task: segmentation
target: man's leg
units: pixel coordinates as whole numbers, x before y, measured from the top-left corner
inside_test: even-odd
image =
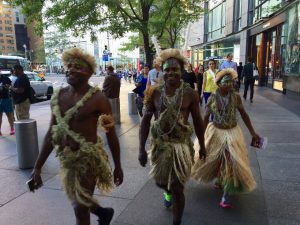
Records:
[[[16,106],[16,112],[17,120],[22,120],[29,119],[29,114],[30,104],[29,99],[28,99],[23,102],[19,104],[14,105]]]
[[[163,185],[163,184],[156,183],[157,186],[162,189],[166,191],[163,193],[164,203],[165,207],[168,208],[172,206],[172,194],[170,190],[168,190],[167,185]]]
[[[250,101],[253,102],[254,91],[254,87],[255,79],[252,79],[250,82]]]
[[[249,81],[245,79],[244,84],[244,95],[243,96],[245,100],[247,98],[247,94],[249,85]]]
[[[3,112],[0,112],[0,135],[2,135],[1,130],[2,124],[2,120]]]
[[[175,177],[172,181],[171,186],[171,190],[173,198],[173,225],[180,225],[185,205],[184,186],[180,183],[177,177]]]
[[[8,121],[10,125],[10,129],[11,129],[10,133],[12,136],[15,132],[14,131],[14,117],[13,112],[7,112],[6,115],[8,119]]]

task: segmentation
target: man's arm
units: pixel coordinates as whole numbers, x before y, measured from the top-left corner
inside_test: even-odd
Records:
[[[113,126],[108,128],[107,129],[106,135],[108,143],[113,159],[115,167],[114,172],[114,182],[118,187],[123,181],[123,174],[120,157],[120,146],[119,141],[117,135],[115,131],[115,127]],[[112,117],[112,112],[110,104],[108,100],[104,95],[100,96],[100,100],[98,102],[98,106],[99,110],[102,115],[111,115]]]
[[[138,158],[141,165],[141,166],[145,167],[145,166],[147,162],[147,154],[145,148],[146,142],[149,134],[150,126],[151,119],[155,111],[154,101],[154,97],[156,93],[155,89],[154,92],[152,95],[150,100],[145,105],[145,109],[144,114],[141,121],[139,132],[139,156]]]
[[[52,126],[56,124],[56,122],[55,118],[52,113],[49,127],[44,139],[42,146],[41,151],[39,154],[34,166],[31,177],[33,178],[34,182],[35,189],[38,189],[42,184],[41,174],[41,170],[43,166],[53,149],[52,140],[51,130]]]
[[[191,103],[190,110],[192,117],[196,135],[198,139],[200,147],[199,153],[200,157],[200,159],[205,159],[206,156],[206,152],[204,142],[204,131],[205,131],[202,118],[201,118],[199,106],[199,99],[198,94],[194,91],[192,91],[192,99]]]

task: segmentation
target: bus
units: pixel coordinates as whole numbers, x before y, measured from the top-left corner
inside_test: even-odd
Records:
[[[2,74],[10,73],[10,70],[16,65],[20,65],[23,67],[24,71],[31,71],[30,68],[28,61],[28,60],[22,57],[16,56],[14,56],[0,55],[0,70]]]

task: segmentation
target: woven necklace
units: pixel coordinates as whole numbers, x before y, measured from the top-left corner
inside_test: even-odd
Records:
[[[166,110],[176,110],[176,116],[174,120],[174,122],[170,128],[167,132],[164,132],[161,128],[159,123],[158,126],[158,134],[159,132],[160,136],[164,136],[170,134],[174,129],[178,121],[180,116],[182,103],[184,90],[183,85],[183,81],[181,81],[180,87],[176,89],[174,96],[170,97],[169,98],[166,94],[166,87],[164,86],[161,91],[160,103],[159,114],[160,112],[163,104],[165,106]]]

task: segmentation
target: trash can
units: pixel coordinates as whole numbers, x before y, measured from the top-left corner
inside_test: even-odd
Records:
[[[109,99],[109,101],[111,105],[113,116],[115,123],[121,124],[120,123],[120,100],[119,98],[115,98],[113,99]]]
[[[129,115],[135,115],[139,112],[137,112],[136,101],[135,103],[136,99],[136,94],[133,92],[129,92],[128,95],[128,111]]]
[[[14,126],[16,139],[16,143],[18,158],[18,164],[20,169],[26,169],[33,168],[39,153],[38,142],[37,129],[37,125],[36,120],[32,119],[27,119],[29,120],[19,120],[14,122]]]

